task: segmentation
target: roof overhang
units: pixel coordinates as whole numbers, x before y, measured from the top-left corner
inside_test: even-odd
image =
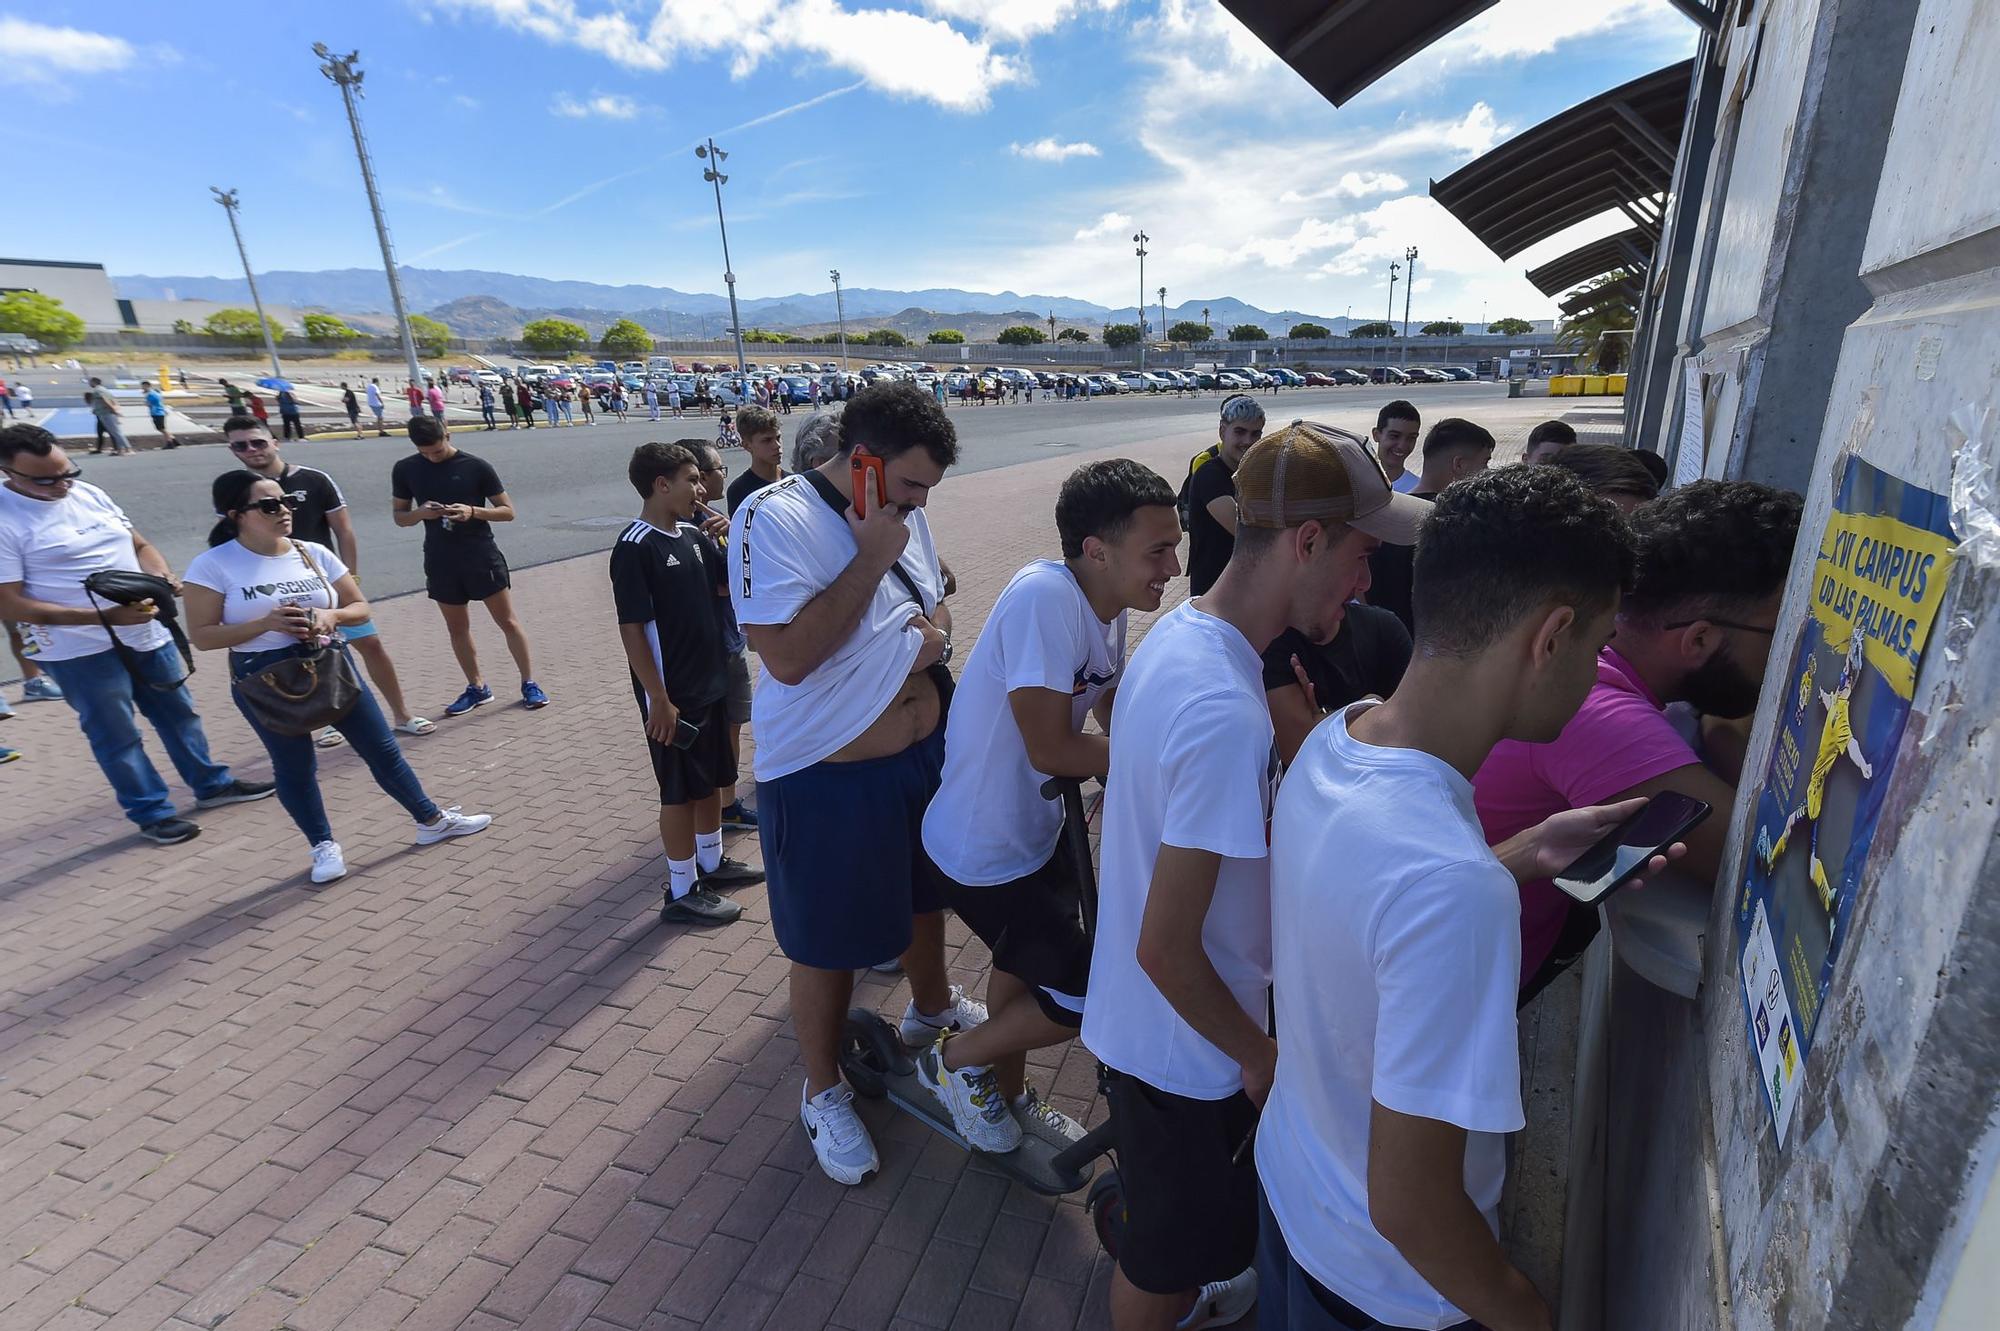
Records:
[[[1497,0],[1223,0],[1224,7],[1333,105],[1340,106],[1411,57],[1493,5]]]
[[[1649,267],[1655,239],[1643,229],[1634,228],[1589,242],[1526,273],[1527,280],[1546,296],[1555,297],[1599,276],[1619,270],[1642,276]]]
[[[1565,319],[1573,319],[1608,304],[1621,303],[1637,310],[1642,294],[1642,288],[1637,280],[1628,279],[1575,293],[1560,303],[1558,307]]]

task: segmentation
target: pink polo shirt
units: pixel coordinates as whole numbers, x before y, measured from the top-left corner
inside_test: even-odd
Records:
[[[1563,810],[1599,804],[1618,793],[1670,771],[1698,763],[1699,757],[1664,716],[1663,706],[1628,662],[1609,646],[1599,654],[1596,683],[1556,741],[1540,744],[1509,740],[1497,745],[1474,778],[1475,806],[1489,844],[1497,844]],[[1544,878],[1521,884],[1522,981],[1537,972],[1554,948],[1572,900]]]

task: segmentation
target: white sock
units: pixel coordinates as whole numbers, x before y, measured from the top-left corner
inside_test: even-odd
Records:
[[[669,859],[669,888],[671,897],[676,900],[682,899],[693,890],[696,880],[696,863],[695,859],[681,860]]]
[[[720,830],[695,833],[697,861],[703,874],[712,872],[718,868],[722,859],[722,839]]]

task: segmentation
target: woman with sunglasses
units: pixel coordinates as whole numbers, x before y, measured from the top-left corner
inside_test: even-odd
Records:
[[[245,469],[226,473],[213,482],[213,507],[222,517],[210,534],[210,549],[194,559],[183,578],[188,636],[197,648],[230,651],[232,678],[239,680],[293,655],[305,655],[329,642],[345,652],[340,626],[364,622],[371,612],[354,578],[335,552],[320,544],[291,540],[292,516],[303,496],[285,493],[278,482]],[[367,764],[378,785],[401,804],[418,824],[414,841],[420,846],[483,831],[491,817],[440,808],[428,797],[406,761],[371,691],[363,684],[354,708],[336,726]],[[279,798],[311,845],[313,883],[328,883],[346,875],[345,861],[329,825],[317,781],[315,747],[311,735],[285,736],[268,730],[238,694],[237,704],[272,756]]]

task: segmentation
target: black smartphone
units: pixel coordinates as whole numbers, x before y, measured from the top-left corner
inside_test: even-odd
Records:
[[[685,750],[690,748],[699,736],[699,727],[682,718],[677,720],[672,746],[678,749]]]
[[[1656,855],[1660,855],[1710,814],[1710,804],[1675,792],[1663,792],[1651,798],[1643,808],[1604,837],[1553,878],[1557,888],[1584,905],[1596,905],[1617,889],[1633,880]]]

